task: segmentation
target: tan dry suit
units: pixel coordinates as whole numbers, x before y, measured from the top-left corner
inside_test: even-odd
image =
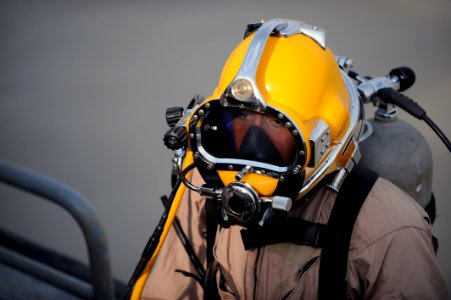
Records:
[[[437,248],[437,242],[431,231],[431,225],[425,211],[405,193],[386,180],[379,178],[374,185],[361,209],[353,230],[349,253],[347,278],[348,284],[348,299],[448,299],[447,287],[437,265],[435,255]],[[213,254],[219,265],[219,271],[216,275],[221,299],[317,299],[317,291],[321,249],[316,249],[309,246],[286,243],[266,246],[246,251],[241,238],[239,226],[233,226],[229,229],[219,229]],[[197,274],[174,230],[172,228],[142,293],[142,299],[203,299],[203,288],[193,279],[174,271],[179,269]],[[205,199],[194,192],[187,191],[177,214],[182,225],[201,261],[206,261]],[[326,224],[328,220],[336,195],[324,187],[316,196],[293,213],[309,221]],[[200,176],[196,173],[193,179],[197,186],[202,184]]]

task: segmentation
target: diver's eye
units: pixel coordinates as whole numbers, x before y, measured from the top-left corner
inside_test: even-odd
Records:
[[[267,124],[271,127],[275,128],[279,128],[284,126],[282,121],[281,121],[277,119],[268,117],[267,120]]]

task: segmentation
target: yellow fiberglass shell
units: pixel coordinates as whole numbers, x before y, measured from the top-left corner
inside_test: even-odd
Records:
[[[265,175],[259,174],[250,173],[245,175],[241,181],[250,184],[260,195],[264,196],[268,196],[272,195],[277,187],[278,179],[270,177]],[[227,185],[237,180],[235,177],[238,172],[236,171],[228,171],[222,170],[224,171],[218,171],[218,174],[222,182]]]
[[[332,145],[340,140],[349,125],[349,116],[350,102],[348,93],[335,57],[329,48],[324,49],[309,37],[301,34],[296,34],[289,37],[269,36],[259,63],[255,79],[258,88],[263,97],[266,104],[282,112],[295,122],[305,139],[309,139],[313,127],[308,125],[310,121],[320,118],[328,124],[331,130],[331,137]],[[205,100],[218,99],[234,79],[240,67],[253,36],[253,34],[240,43],[231,54],[224,67],[218,84],[212,96]],[[309,144],[306,140],[307,152],[310,150]],[[307,153],[307,161],[310,157],[310,153]]]

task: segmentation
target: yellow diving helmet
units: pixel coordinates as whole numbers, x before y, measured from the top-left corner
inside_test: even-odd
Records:
[[[326,45],[325,32],[321,29],[298,21],[279,19],[275,19],[265,22],[248,25],[244,40],[237,46],[228,59],[223,69],[218,85],[211,96],[196,104],[183,119],[187,137],[187,153],[191,153],[195,164],[206,183],[203,188],[188,186],[210,197],[217,198],[222,206],[224,223],[244,225],[257,222],[263,224],[270,210],[289,211],[293,202],[303,197],[328,174],[335,173],[335,178],[329,186],[337,190],[345,176],[359,160],[359,153],[357,143],[363,123],[363,110],[359,94],[354,84],[347,74],[350,59],[335,56]]]

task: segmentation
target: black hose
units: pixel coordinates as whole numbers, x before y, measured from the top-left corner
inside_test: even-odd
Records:
[[[395,105],[401,108],[411,115],[421,120],[424,120],[427,125],[435,132],[445,145],[451,153],[451,144],[446,136],[440,129],[427,115],[425,110],[417,103],[403,94],[397,92],[391,88],[383,88],[378,91],[377,95],[380,99],[386,103],[390,103]]]
[[[435,132],[445,145],[451,153],[451,144],[449,140],[446,136],[434,122],[426,115],[421,118],[425,121],[425,123],[429,125],[434,132]]]

